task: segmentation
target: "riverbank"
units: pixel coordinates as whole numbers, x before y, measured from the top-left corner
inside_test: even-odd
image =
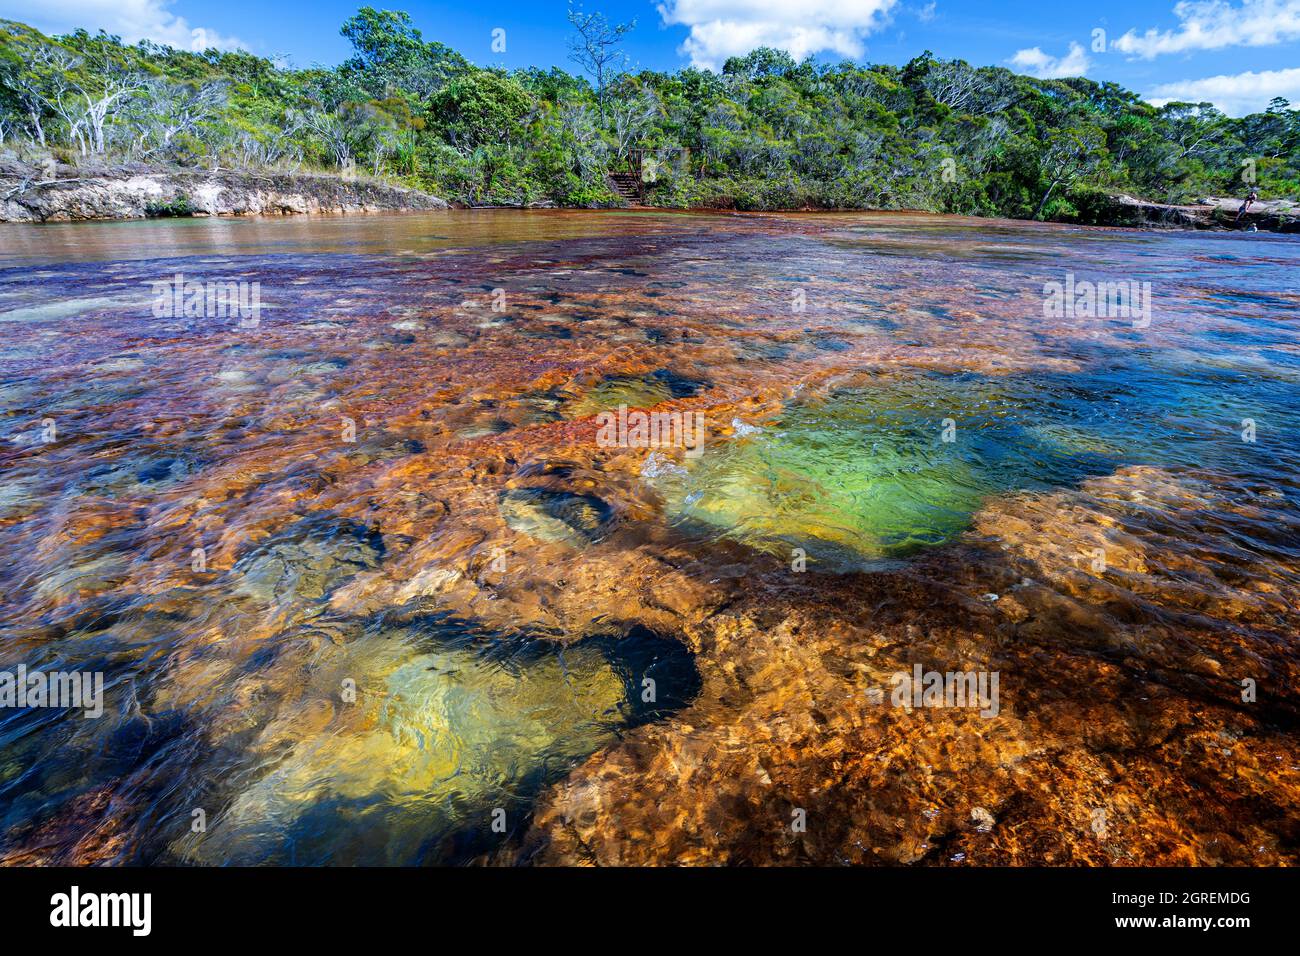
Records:
[[[1100,224],[1131,227],[1212,230],[1249,230],[1253,225],[1257,230],[1287,233],[1300,233],[1300,203],[1289,200],[1257,201],[1238,219],[1238,211],[1243,201],[1239,198],[1206,197],[1193,204],[1180,205],[1154,202],[1125,195],[1113,196],[1105,213],[1107,221]]]
[[[38,165],[13,161],[0,163],[0,222],[40,223],[177,217],[348,214],[445,209],[455,205],[431,194],[382,182],[321,173],[250,172],[160,167],[132,164],[85,169],[63,164]],[[1103,208],[1095,225],[1146,229],[1247,230],[1300,233],[1300,203],[1288,200],[1260,200],[1237,221],[1240,199],[1207,197],[1194,204],[1167,204],[1117,194]],[[523,206],[485,206],[472,208],[558,208],[550,201]],[[670,208],[649,204],[633,208]],[[804,209],[823,212],[851,210]]]
[[[351,179],[326,174],[166,168],[135,164],[87,169],[52,163],[41,166],[17,162],[0,163],[0,222],[56,222],[135,219],[175,216],[221,216],[372,213],[390,211],[445,209],[448,202],[423,192],[364,179]]]

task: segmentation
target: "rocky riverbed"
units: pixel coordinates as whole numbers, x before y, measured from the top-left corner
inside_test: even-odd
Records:
[[[105,674],[102,717],[51,709],[0,708],[0,864],[473,863],[487,864],[1292,865],[1300,861],[1300,451],[1300,249],[1286,236],[1129,232],[919,215],[723,215],[454,211],[385,217],[13,227],[0,280],[0,550],[23,557],[0,565],[0,671],[74,669]],[[151,285],[176,274],[261,283],[259,323],[155,312]],[[1150,317],[1044,314],[1045,285],[1072,274],[1083,284],[1128,278],[1153,285]],[[704,450],[601,437],[601,414],[703,415]],[[987,700],[900,695],[900,680],[920,672],[986,681]],[[75,262],[55,243],[76,234]]]

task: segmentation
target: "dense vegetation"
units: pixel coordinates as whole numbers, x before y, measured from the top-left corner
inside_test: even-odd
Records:
[[[923,54],[901,67],[797,62],[783,52],[764,48],[726,62],[723,71],[629,72],[617,45],[626,28],[573,10],[575,74],[560,71],[480,69],[441,43],[426,41],[405,14],[364,8],[342,26],[355,54],[336,68],[289,69],[245,52],[190,52],[83,31],[51,39],[22,24],[0,20],[0,149],[32,161],[50,155],[77,165],[121,160],[248,169],[341,169],[394,179],[464,203],[614,203],[607,173],[629,169],[635,150],[650,150],[642,170],[649,203],[674,206],[914,208],[961,213],[1090,221],[1104,196],[1121,191],[1162,202],[1241,193],[1252,183],[1264,198],[1300,196],[1300,112],[1279,98],[1264,112],[1235,120],[1206,103],[1151,106],[1117,85],[1081,79],[1040,80]]]

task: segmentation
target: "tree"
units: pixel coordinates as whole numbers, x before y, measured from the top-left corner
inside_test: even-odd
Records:
[[[795,71],[797,64],[788,52],[767,47],[760,47],[741,57],[730,57],[725,61],[722,72],[724,76],[740,78],[752,82],[768,78],[788,76]]]
[[[626,156],[631,147],[649,127],[663,108],[654,92],[635,82],[629,82],[626,89],[620,89],[614,98],[610,113],[616,148],[615,155],[620,159]]]
[[[468,63],[459,54],[439,43],[425,43],[419,30],[414,27],[408,14],[364,7],[342,25],[340,33],[353,44],[354,56],[343,65],[342,72],[355,78],[366,93],[373,97],[385,97],[396,91],[404,91],[423,101],[443,86],[452,77],[468,68]]]
[[[146,74],[135,63],[118,38],[101,32],[93,37],[82,29],[63,39],[64,47],[50,47],[45,51],[50,105],[69,127],[69,134],[83,153],[103,154],[106,149],[106,128],[118,114],[128,109],[133,98],[144,89]]]
[[[1197,104],[1174,102],[1161,107],[1159,114],[1167,138],[1175,144],[1175,161],[1189,159],[1214,161],[1224,151],[1231,124],[1228,118],[1210,103]]]
[[[978,70],[961,60],[935,60],[920,83],[933,99],[955,113],[978,116],[985,116],[1004,111],[1016,98],[1014,87],[1005,71]]]
[[[137,99],[135,124],[139,131],[138,138],[144,156],[169,152],[178,136],[198,133],[202,124],[213,119],[226,104],[227,84],[221,81],[211,81],[200,83],[175,83],[163,77],[155,77],[146,81]]]
[[[393,174],[459,201],[524,202],[545,195],[560,204],[609,202],[606,174],[636,145],[678,158],[647,194],[651,202],[679,205],[882,207],[1093,221],[1102,209],[1101,194],[1122,191],[1165,203],[1238,189],[1246,179],[1266,197],[1300,195],[1300,113],[1280,97],[1255,114],[1234,119],[1208,104],[1172,103],[1158,109],[1118,85],[1079,78],[1044,80],[922,54],[902,66],[797,62],[786,52],[765,47],[728,59],[722,70],[630,71],[620,46],[632,26],[570,8],[574,32],[570,53],[582,69],[483,70],[424,36],[405,13],[363,7],[341,26],[353,52],[342,66],[298,68],[244,51],[190,51],[82,31],[52,38],[21,24],[0,20],[0,140],[20,159],[42,164],[64,147],[113,160],[135,158],[227,162],[245,169],[364,164],[376,175]]]
[[[577,32],[577,36],[570,40],[570,59],[578,64],[593,79],[596,88],[598,108],[603,121],[605,114],[605,94],[607,85],[627,62],[626,54],[617,46],[626,34],[635,28],[636,20],[621,24],[611,25],[603,13],[586,13],[571,5],[568,10],[568,19]]]
[[[1040,165],[1043,177],[1048,184],[1032,218],[1040,218],[1054,190],[1061,185],[1070,185],[1100,165],[1105,149],[1105,137],[1099,129],[1087,127],[1061,130],[1051,138],[1043,154]]]
[[[533,100],[516,81],[500,73],[483,70],[455,79],[435,95],[430,104],[430,114],[436,124],[444,130],[452,145],[472,149],[486,144],[507,141],[517,134],[524,118],[534,106]]]
[[[47,145],[47,120],[57,116],[63,120],[69,143],[75,137],[80,113],[74,100],[73,73],[81,68],[83,61],[71,51],[15,23],[16,30],[6,30],[7,42],[0,51],[0,80],[7,90],[8,98],[24,116],[33,141],[43,147]]]

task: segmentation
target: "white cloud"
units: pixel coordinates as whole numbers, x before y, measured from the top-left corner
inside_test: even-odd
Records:
[[[1161,31],[1150,29],[1139,35],[1135,30],[1130,30],[1110,45],[1112,49],[1143,59],[1151,59],[1159,55],[1197,50],[1211,50],[1234,46],[1269,46],[1300,37],[1300,0],[1244,0],[1239,7],[1223,0],[1182,0],[1172,10],[1180,22],[1176,29]]]
[[[1193,102],[1210,102],[1229,115],[1238,116],[1265,110],[1273,97],[1283,96],[1293,103],[1300,103],[1300,67],[1280,70],[1255,72],[1250,71],[1235,75],[1221,75],[1203,79],[1174,82],[1156,87],[1146,99],[1154,105],[1159,106],[1172,101]]]
[[[1008,62],[1018,70],[1029,73],[1041,79],[1058,79],[1067,77],[1084,76],[1092,64],[1082,46],[1076,42],[1071,42],[1067,54],[1060,58],[1050,56],[1037,47],[1019,50]]]
[[[81,27],[93,32],[103,29],[131,44],[146,39],[187,50],[201,51],[209,47],[224,49],[247,49],[247,45],[237,38],[224,36],[208,28],[191,26],[186,19],[170,11],[173,0],[5,0],[5,17],[28,23],[47,33],[66,33]]]
[[[888,24],[890,13],[899,0],[666,0],[657,7],[665,25],[686,25],[691,31],[679,50],[697,67],[718,70],[728,57],[742,55],[761,45],[787,50],[797,61],[816,52],[828,51],[847,57],[861,57],[864,52],[863,39],[872,32]]]

